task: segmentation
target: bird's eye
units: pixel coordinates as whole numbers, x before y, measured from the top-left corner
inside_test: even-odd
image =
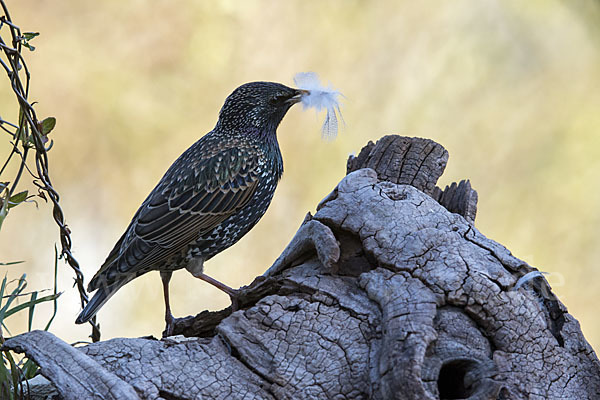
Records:
[[[279,105],[283,103],[287,100],[287,98],[289,97],[284,94],[279,94],[281,95],[276,95],[270,98],[269,103],[272,105]]]

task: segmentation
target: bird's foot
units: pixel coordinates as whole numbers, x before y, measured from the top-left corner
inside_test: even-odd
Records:
[[[162,337],[165,338],[173,335],[175,322],[175,318],[169,313],[165,318],[165,322],[166,324],[165,329],[162,333]]]
[[[234,289],[203,273],[201,273],[194,276],[214,286],[229,295],[232,305],[231,303],[232,312],[238,311],[240,303],[239,299],[241,298],[241,291],[238,289]]]
[[[241,293],[239,289],[231,289],[228,292],[231,302],[231,306],[232,312],[234,312],[238,310],[240,305],[240,301]]]

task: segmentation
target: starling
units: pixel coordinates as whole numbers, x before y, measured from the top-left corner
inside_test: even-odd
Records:
[[[128,227],[88,286],[88,291],[97,291],[75,322],[79,324],[89,321],[114,293],[131,280],[150,271],[158,270],[162,279],[165,303],[166,336],[172,334],[173,320],[169,303],[169,282],[173,271],[184,267],[195,277],[210,283],[229,295],[235,308],[236,291],[203,273],[204,262],[231,246],[251,230],[264,214],[271,201],[283,171],[283,162],[276,135],[276,129],[290,107],[310,92],[270,82],[251,82],[238,87],[225,101],[214,129],[197,141],[174,162],[137,211]]]

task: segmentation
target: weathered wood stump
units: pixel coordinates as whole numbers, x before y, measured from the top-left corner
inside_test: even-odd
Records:
[[[292,241],[272,267],[244,290],[239,311],[203,312],[177,321],[174,338],[113,339],[74,349],[49,333],[37,331],[8,339],[4,347],[26,353],[40,365],[42,374],[51,381],[61,398],[74,399],[441,399],[600,399],[600,362],[583,336],[577,322],[554,295],[543,277],[537,276],[525,283],[516,281],[535,269],[513,256],[506,248],[482,235],[474,226],[477,196],[467,180],[441,190],[434,185],[444,169],[449,155],[441,145],[428,140],[387,135],[375,144],[371,143],[347,163],[349,173],[318,206],[315,216],[309,214]]]

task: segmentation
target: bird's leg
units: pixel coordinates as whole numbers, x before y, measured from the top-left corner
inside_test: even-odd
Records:
[[[203,273],[194,275],[194,276],[214,286],[229,295],[231,302],[232,311],[236,311],[238,308],[238,301],[239,291],[232,288]]]
[[[161,277],[163,285],[163,290],[165,305],[165,319],[166,327],[163,333],[163,337],[167,337],[172,335],[174,327],[174,320],[173,316],[171,312],[169,298],[169,283],[173,272],[167,271],[169,272],[160,272]]]
[[[232,288],[203,273],[203,266],[204,260],[201,258],[194,258],[186,265],[186,269],[195,277],[200,279],[210,284],[224,292],[228,294],[230,298],[232,305],[232,311],[236,311],[238,308],[239,302],[238,304],[239,291]]]

